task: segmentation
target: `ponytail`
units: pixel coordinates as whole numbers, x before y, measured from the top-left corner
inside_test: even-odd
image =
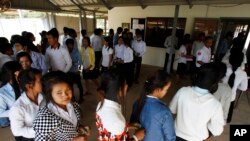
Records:
[[[144,89],[140,96],[140,97],[137,102],[139,102],[136,104],[138,104],[136,109],[135,118],[135,122],[139,122],[140,116],[146,101],[147,95],[152,94],[154,91],[155,90],[159,88],[163,88],[169,81],[169,80],[166,73],[163,71],[157,71],[157,73],[153,76],[146,80],[144,84]]]
[[[16,100],[20,97],[21,93],[20,88],[18,84],[18,83],[15,78],[12,80],[12,84],[11,85],[14,90],[15,94],[15,100]]]
[[[144,89],[138,100],[138,104],[137,108],[136,112],[137,110],[135,118],[135,122],[139,122],[141,112],[145,104],[145,99],[146,101],[147,96],[150,92],[150,88],[152,84],[151,83],[149,80],[146,80],[145,84],[144,82]]]
[[[232,66],[232,73],[229,78],[228,83],[231,88],[234,86],[235,76],[236,78],[235,72],[241,65],[243,61],[244,55],[242,52],[233,52],[235,53],[231,52],[233,53],[230,55],[229,61]]]

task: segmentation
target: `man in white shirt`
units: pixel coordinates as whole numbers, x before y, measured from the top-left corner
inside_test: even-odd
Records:
[[[198,39],[199,40],[194,41],[192,48],[192,55],[196,58],[197,51],[198,51],[204,46],[205,32],[204,34],[203,32],[199,34]]]
[[[102,53],[103,41],[101,37],[102,35],[101,29],[96,29],[94,34],[95,34],[92,39],[91,46],[93,48],[95,52],[95,67],[99,69],[100,65],[100,62],[102,57]]]
[[[196,59],[197,55],[196,57],[198,50],[200,50],[204,45],[205,34],[206,33],[202,32],[200,34],[199,32],[198,38],[199,39],[193,42],[191,54],[193,55],[193,59],[191,67],[192,67],[191,69],[194,74],[196,71]]]
[[[136,68],[135,75],[135,83],[138,83],[138,80],[140,73],[141,66],[142,60],[143,55],[146,53],[146,44],[143,40],[142,42],[142,36],[141,33],[137,34],[136,39],[136,41],[135,39],[132,43],[132,48],[134,51],[135,56],[134,60],[135,70]]]
[[[67,49],[58,43],[58,40],[59,34],[56,28],[54,28],[50,30],[47,35],[48,35],[48,42],[50,46],[46,49],[46,53],[45,56],[47,64],[47,68],[51,68],[52,71],[56,71],[59,70],[64,72],[67,73],[70,69],[72,65],[72,60],[69,53]]]
[[[213,43],[213,41],[212,37],[206,37],[205,41],[205,45],[199,50],[197,51],[196,58],[196,67],[198,68],[202,65],[206,63],[210,63],[211,59],[211,47]]]
[[[197,74],[197,78],[195,82],[193,87],[184,87],[179,90],[175,95],[170,104],[169,108],[173,114],[177,114],[175,122],[177,141],[181,140],[196,141],[200,141],[205,140],[210,137],[209,131],[215,136],[219,136],[223,131],[224,121],[222,107],[220,103],[211,93],[217,90],[215,86],[218,82],[218,72],[217,68],[214,64],[210,63],[203,65],[200,69],[202,70]]]
[[[172,72],[173,70],[173,64],[175,57],[175,48],[177,48],[178,44],[178,38],[175,36],[170,35],[170,36],[167,37],[164,43],[164,47],[166,47],[167,48],[165,62],[164,67],[164,71],[168,73]]]

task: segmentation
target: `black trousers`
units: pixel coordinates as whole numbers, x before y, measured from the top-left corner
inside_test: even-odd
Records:
[[[135,80],[138,81],[140,73],[142,60],[142,57],[136,57],[136,55],[134,59],[135,73]]]
[[[95,51],[95,68],[99,69],[100,67],[100,63],[102,56],[102,51]]]
[[[230,106],[227,119],[227,123],[230,123],[232,119],[233,113],[233,112],[235,101],[232,101],[230,105]]]
[[[163,70],[166,72],[167,72],[167,68],[169,56],[171,54],[166,53],[164,66]],[[170,68],[170,72],[173,72],[173,65],[175,57],[175,54],[172,54],[172,59]]]
[[[129,87],[132,86],[134,78],[133,69],[132,65],[133,67],[133,63],[132,62],[130,63],[124,63],[123,68],[124,66],[123,70],[123,74],[125,77],[125,79]]]
[[[83,86],[82,86],[80,73],[76,72],[70,72],[68,73],[70,77],[74,84],[75,83],[76,83],[79,89],[80,98],[82,99],[83,97]]]
[[[34,139],[32,138],[27,138],[20,136],[16,137],[18,136],[15,136],[15,140],[18,141],[34,141]]]
[[[107,72],[108,71],[108,67],[106,67],[102,66],[101,69],[101,73]]]

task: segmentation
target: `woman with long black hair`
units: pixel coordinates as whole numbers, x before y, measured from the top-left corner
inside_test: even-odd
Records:
[[[20,94],[20,90],[17,79],[20,71],[22,68],[20,64],[18,62],[14,61],[10,61],[10,62],[5,63],[2,68],[1,75],[2,87],[1,85],[0,92],[0,126],[2,127],[6,127],[10,125],[9,118],[9,112],[14,103],[19,97],[21,93]]]

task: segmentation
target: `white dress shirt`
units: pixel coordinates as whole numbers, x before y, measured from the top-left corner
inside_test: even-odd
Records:
[[[123,60],[124,60],[124,49],[127,47],[123,44],[119,45],[118,43],[116,46],[115,44],[115,54],[114,58],[116,59],[119,58]]]
[[[110,61],[110,55],[114,54],[113,53],[113,49],[111,48],[109,48],[105,46],[103,46],[102,51],[102,66],[107,67],[109,67]]]
[[[170,36],[168,36],[165,40],[164,45],[167,49],[167,53],[170,54],[175,54],[175,48],[178,44],[178,39],[175,35],[173,40],[172,36],[173,37],[171,34]]]
[[[9,56],[5,54],[2,54],[0,51],[0,72],[2,67],[6,62],[13,61],[13,59]]]
[[[121,105],[116,102],[106,99],[104,99],[103,104],[100,110],[101,103],[99,101],[99,103],[96,110],[97,110],[97,114],[100,118],[103,124],[103,128],[104,128],[109,132],[112,134],[117,135],[119,135],[124,132],[124,130],[126,126],[126,121],[122,113],[121,106]]]
[[[198,87],[183,87],[177,92],[171,102],[169,107],[172,113],[177,115],[175,122],[175,126],[176,136],[177,136],[189,141],[201,141],[207,139],[209,135],[208,129],[214,136],[220,135],[223,131],[224,121],[222,107],[219,101],[211,94],[210,94],[208,90],[202,89]]]
[[[232,94],[232,90],[228,84],[226,83],[220,83],[219,82],[217,91],[213,94],[218,101],[220,101],[221,104],[223,109],[224,120],[226,121],[228,116],[229,106],[230,108]]]
[[[39,109],[40,108],[45,105],[45,102],[43,97],[42,94],[39,94],[38,97],[38,105],[37,105],[30,100],[27,96],[25,92],[24,92],[17,100],[11,108],[9,117],[11,125],[11,130],[14,136],[21,136],[27,138],[35,138],[35,132],[33,129],[33,122]]]
[[[79,40],[79,44],[80,48],[82,47],[82,43],[83,37],[82,35]]]
[[[142,57],[146,52],[146,43],[145,42],[141,40],[141,41],[134,40],[132,43],[132,47],[136,54],[139,53],[139,56],[137,57]]]
[[[237,89],[244,91],[247,90],[248,84],[248,78],[246,72],[244,71],[240,68],[238,68],[235,72],[235,77],[234,84],[232,90],[232,94],[231,101],[234,101],[236,97]],[[229,66],[227,70],[226,76],[223,78],[223,82],[226,83],[228,83],[230,77],[233,71],[232,70],[231,66]]]
[[[187,60],[185,56],[182,56],[182,54],[185,55],[187,54],[187,51],[185,46],[183,45],[182,45],[179,50],[179,63],[182,63],[186,64],[187,62]]]
[[[48,68],[52,68],[53,71],[55,71],[59,70],[65,72],[65,73],[69,71],[72,65],[72,60],[70,55],[67,49],[65,48],[61,45],[59,47],[55,49],[53,48],[51,48],[51,46],[46,49],[46,53],[45,56]]]
[[[96,35],[94,35],[92,39],[91,45],[95,52],[96,51],[102,51],[102,38],[100,36]]]
[[[52,112],[56,114],[58,116],[68,121],[74,125],[74,127],[77,127],[77,122],[78,122],[76,114],[74,110],[74,108],[72,104],[70,103],[66,106],[67,110],[67,111],[64,110],[55,104],[51,103],[48,104],[48,109]]]
[[[124,63],[131,63],[133,60],[133,50],[129,47],[125,47],[124,50],[124,58],[123,56],[124,60]]]
[[[203,46],[203,48],[198,51],[196,56],[196,67],[200,67],[202,65],[198,63],[197,62],[200,61],[204,63],[210,63],[211,59],[211,48],[206,48],[208,47]]]
[[[201,49],[202,49],[202,48],[204,45],[205,44],[201,41],[194,41],[192,48],[192,56],[193,54],[196,58],[198,56],[196,56],[198,51]]]

